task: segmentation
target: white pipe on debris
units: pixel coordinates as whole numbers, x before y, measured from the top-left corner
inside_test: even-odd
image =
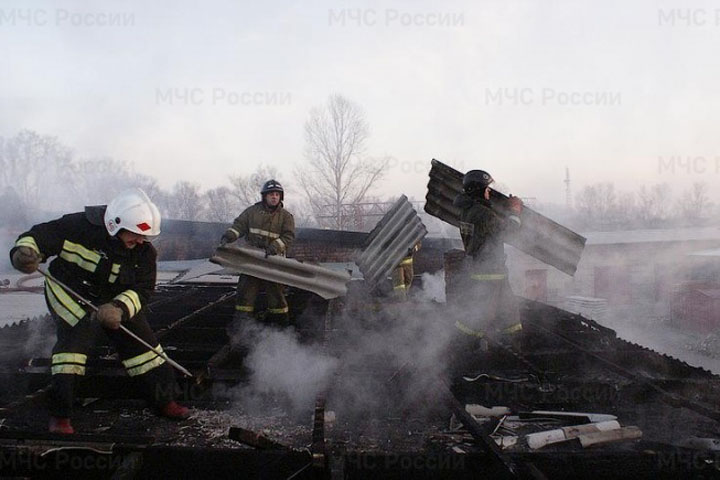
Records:
[[[619,423],[615,420],[601,422],[574,426],[534,433],[526,435],[528,446],[532,449],[538,449],[547,445],[561,442],[575,438],[581,435],[614,430],[621,428]]]

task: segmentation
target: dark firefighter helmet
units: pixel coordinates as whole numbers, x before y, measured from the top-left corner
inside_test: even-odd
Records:
[[[278,181],[273,179],[266,181],[263,185],[260,193],[264,197],[267,193],[274,192],[279,192],[281,200],[285,199],[284,198],[284,190],[282,186]]]
[[[494,182],[494,181],[490,174],[482,170],[470,170],[463,176],[463,188],[466,194],[480,193],[484,192],[487,187]]]

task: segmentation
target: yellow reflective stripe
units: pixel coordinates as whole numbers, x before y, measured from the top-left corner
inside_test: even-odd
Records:
[[[97,269],[97,265],[101,258],[100,254],[94,251],[88,249],[81,245],[65,240],[63,244],[62,250],[59,256],[68,262],[73,263],[88,271],[93,272]]]
[[[81,256],[87,260],[96,264],[102,259],[101,255],[96,252],[85,247],[81,245],[65,240],[62,249],[77,254]]]
[[[235,308],[236,311],[248,312],[252,312],[254,311],[254,307],[252,306],[236,305]]]
[[[62,364],[60,365],[53,365],[51,368],[51,374],[53,375],[60,374],[64,374],[85,375],[85,366],[78,365],[72,364]]]
[[[268,313],[276,314],[287,313],[289,312],[289,308],[288,307],[285,307],[281,308],[268,308]]]
[[[59,257],[69,262],[77,265],[86,270],[90,272],[94,272],[97,268],[97,264],[88,261],[83,258],[79,255],[74,253],[70,253],[64,250],[60,253]]]
[[[413,264],[413,258],[407,258],[402,261],[401,261],[399,265],[406,265]]]
[[[48,301],[53,312],[72,326],[75,326],[80,320],[59,303],[47,286],[46,285],[46,289]]]
[[[401,285],[394,286],[394,290],[403,290],[407,287],[403,284]]]
[[[227,229],[231,231],[235,234],[235,235],[239,237],[240,236],[240,232],[232,227],[231,227]]]
[[[57,313],[72,326],[73,326],[86,315],[85,310],[66,293],[61,287],[51,280],[46,278],[46,292],[48,292],[48,298],[53,309]]]
[[[122,361],[123,365],[127,368],[135,367],[148,361],[159,355],[157,353],[151,350],[149,350],[141,354]],[[158,345],[154,348],[158,352],[163,353],[162,345]]]
[[[15,242],[15,247],[21,247],[21,246],[30,248],[36,252],[36,253],[41,254],[40,250],[34,238],[30,236],[22,237]]]
[[[111,269],[111,273],[109,276],[109,280],[108,278],[109,283],[113,283],[117,280],[118,276],[121,266],[120,264],[113,263]]]
[[[133,317],[141,308],[141,304],[140,299],[138,295],[135,291],[131,290],[126,290],[114,297],[114,299],[119,301],[126,305],[127,309],[128,309],[129,317]]]
[[[52,355],[52,361],[51,374],[68,374],[85,375],[85,365],[88,355],[76,353],[57,353]]]
[[[129,368],[126,370],[129,376],[135,376],[143,374],[161,365],[166,362],[163,357],[157,356],[155,359],[137,367]]]
[[[165,362],[164,358],[151,350],[139,355],[126,360],[122,362],[127,371],[128,375],[133,376],[140,375],[149,371]],[[158,353],[163,353],[162,345],[158,345],[154,348]]]
[[[250,228],[249,231],[250,233],[258,235],[265,236],[272,238],[277,238],[280,236],[279,234],[260,229],[254,228]]]
[[[485,336],[484,332],[480,331],[477,331],[463,324],[459,321],[456,321],[455,326],[457,329],[464,333],[468,335],[475,336],[479,338],[483,338]]]
[[[482,281],[490,281],[503,280],[506,278],[506,274],[473,274],[472,276],[471,274],[471,279]]]
[[[502,330],[503,335],[504,334],[513,334],[523,330],[522,329],[522,323],[518,323],[513,325],[512,325]]]
[[[52,355],[52,364],[65,363],[70,363],[85,364],[87,359],[87,355],[83,354],[75,353],[58,353]]]

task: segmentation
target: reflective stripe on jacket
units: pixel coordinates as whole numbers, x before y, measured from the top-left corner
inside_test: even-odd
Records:
[[[248,244],[263,249],[273,244],[279,253],[287,252],[295,238],[295,227],[293,215],[283,208],[282,202],[275,210],[268,209],[261,201],[244,210],[234,221],[233,225],[226,231],[236,238],[234,239],[245,237]]]

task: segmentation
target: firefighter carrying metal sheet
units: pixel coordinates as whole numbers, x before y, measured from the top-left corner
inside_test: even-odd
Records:
[[[459,275],[459,290],[457,300],[463,313],[461,318],[456,321],[455,326],[466,340],[481,339],[487,335],[503,339],[522,330],[517,302],[508,280],[508,271],[505,265],[504,238],[518,229],[521,224],[520,216],[523,206],[521,198],[510,196],[507,202],[508,216],[500,215],[490,202],[490,184],[494,181],[487,172],[480,170],[470,170],[463,177],[463,191],[454,199],[454,205],[461,210],[459,226],[465,252],[465,257]]]
[[[268,180],[261,188],[261,200],[243,211],[234,221],[233,225],[225,231],[221,239],[221,246],[244,237],[248,245],[264,249],[267,255],[285,255],[294,240],[295,234],[294,216],[283,207],[284,190],[281,184],[275,180]],[[260,290],[264,289],[267,297],[267,322],[282,326],[289,326],[289,308],[283,291],[285,286],[246,275],[240,275],[237,288],[238,292],[235,318],[241,320],[249,318],[253,315],[256,298]]]
[[[413,263],[414,259],[414,255],[421,247],[421,242],[417,242],[413,247],[409,248],[406,255],[395,268],[392,273],[393,291],[393,295],[396,301],[401,302],[407,301],[410,288],[412,284],[414,273]]]
[[[88,352],[103,331],[116,347],[128,375],[136,379],[145,397],[155,408],[159,415],[171,418],[186,418],[190,411],[172,399],[175,384],[173,371],[163,358],[120,331],[121,324],[160,352],[161,348],[145,318],[144,309],[155,286],[157,252],[147,240],[160,234],[160,212],[141,189],[130,189],[121,193],[106,206],[86,207],[84,212],[72,213],[55,220],[33,226],[30,230],[20,235],[10,253],[13,266],[23,273],[33,273],[48,257],[57,256],[49,265],[49,273],[57,280],[45,279],[45,300],[56,326],[57,341],[53,349],[51,364],[52,381],[49,397],[50,420],[49,431],[56,433],[75,433],[70,421],[77,378],[85,374]],[[91,308],[66,291],[58,281],[99,307],[97,313],[91,313]]]

